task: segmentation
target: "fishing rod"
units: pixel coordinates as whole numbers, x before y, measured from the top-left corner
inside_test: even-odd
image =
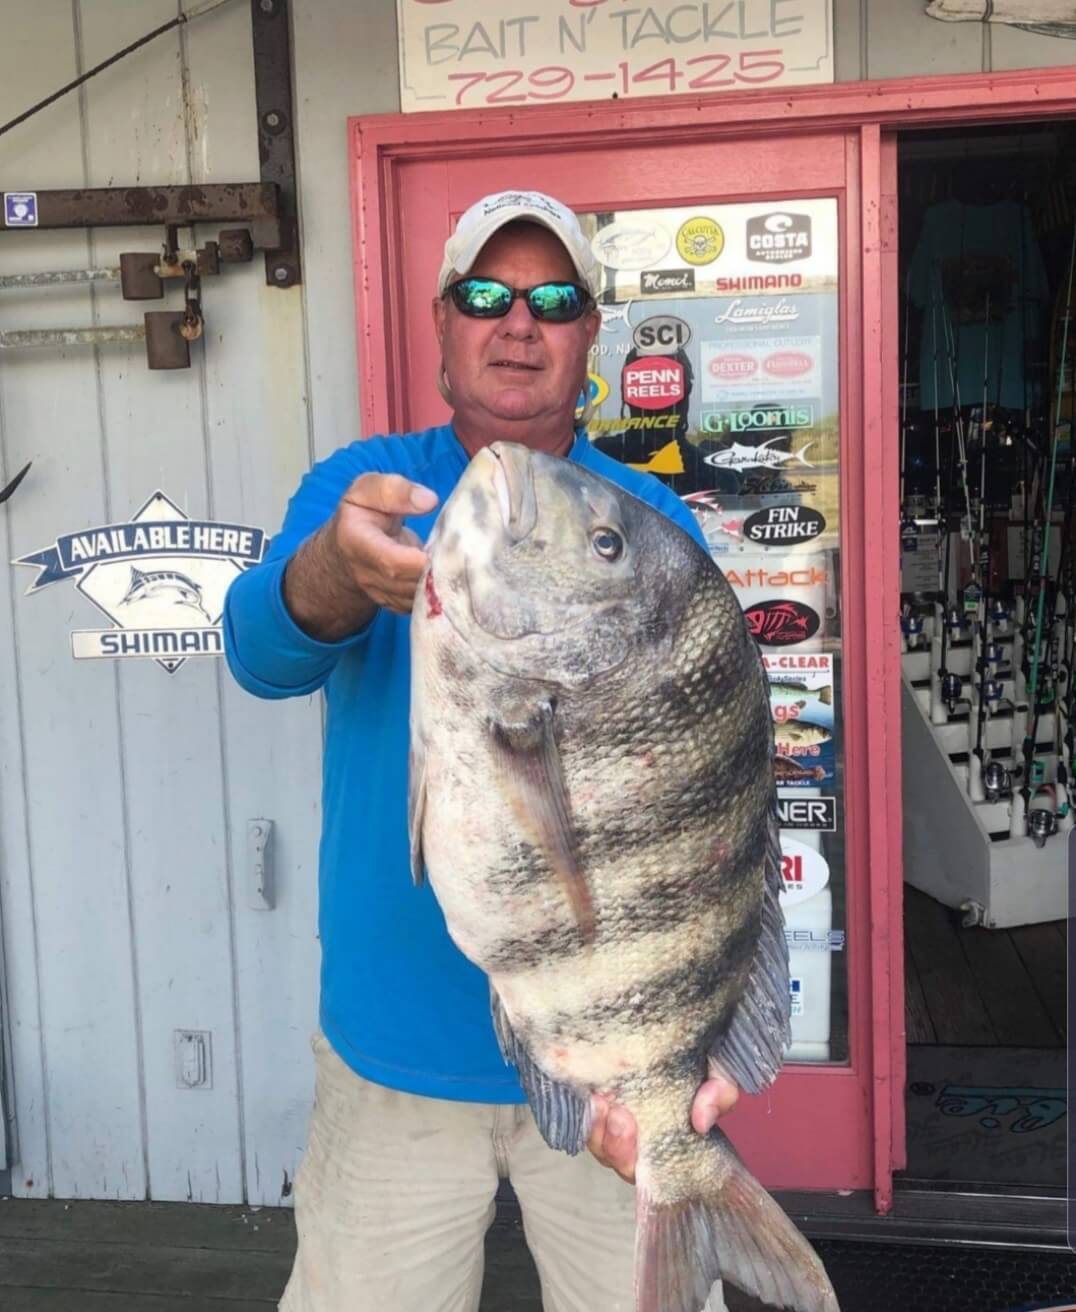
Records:
[[[908,375],[910,348],[910,290],[911,268],[910,263],[906,274],[905,289],[904,343],[901,389],[900,448],[900,475],[899,504],[903,512],[905,505],[906,481],[907,443]]]
[[[939,535],[937,548],[938,554],[939,577],[934,629],[932,636],[932,663],[937,656],[934,678],[931,685],[931,721],[938,725],[946,725],[962,695],[962,681],[960,676],[947,670],[947,661],[950,639],[955,640],[961,632],[961,619],[959,609],[950,603],[950,583],[952,563],[952,534],[949,520],[948,495],[943,498],[941,479],[939,376],[937,319],[938,301],[936,292],[931,299],[933,352],[933,417],[935,441],[935,511]],[[955,424],[950,442],[949,461],[950,481],[953,477],[956,463]]]
[[[1032,710],[1031,733],[1024,738],[1023,749],[1025,773],[1021,790],[1028,832],[1037,846],[1042,847],[1057,827],[1056,815],[1043,809],[1031,810],[1031,785],[1040,781],[1032,777],[1035,745],[1041,706],[1039,682],[1042,631],[1046,590],[1042,582],[1049,577],[1049,544],[1057,461],[1058,436],[1061,424],[1063,389],[1067,360],[1069,316],[1063,316],[1062,339],[1057,380],[1055,413],[1050,445],[1049,474],[1045,505],[1043,541],[1036,608],[1035,637],[1032,661],[1032,677],[1029,685],[1030,705]],[[1071,306],[1074,268],[1076,264],[1076,222],[1074,222],[1066,294],[1066,307]]]

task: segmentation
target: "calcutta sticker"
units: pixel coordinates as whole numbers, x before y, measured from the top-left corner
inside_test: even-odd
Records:
[[[14,560],[14,564],[31,566],[40,571],[26,595],[69,579],[114,625],[102,630],[75,630],[71,636],[75,659],[152,659],[172,674],[191,656],[219,656],[223,649],[221,619],[227,588],[239,574],[262,559],[267,540],[263,530],[237,524],[192,519],[162,492],[157,490],[128,522],[105,525],[59,536],[52,545]]]
[[[720,225],[713,219],[703,216],[698,216],[689,219],[679,227],[676,238],[677,251],[686,263],[695,266],[707,265],[715,261],[722,252],[725,242],[724,233]]]

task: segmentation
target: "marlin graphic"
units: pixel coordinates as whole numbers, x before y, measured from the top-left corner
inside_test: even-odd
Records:
[[[157,599],[170,593],[175,593],[173,604],[196,610],[206,618],[207,622],[212,623],[212,619],[202,604],[202,588],[189,577],[177,571],[165,570],[143,572],[132,566],[131,577],[127,592],[118,604],[125,605],[149,599]]]
[[[756,467],[775,469],[783,467],[790,461],[797,460],[808,468],[814,467],[804,458],[806,453],[814,443],[810,442],[795,452],[785,452],[772,449],[772,443],[785,438],[783,434],[755,447],[749,447],[734,442],[731,447],[709,454],[704,459],[706,463],[716,468],[739,470]]]

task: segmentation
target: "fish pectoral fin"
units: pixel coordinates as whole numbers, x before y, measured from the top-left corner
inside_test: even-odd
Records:
[[[422,846],[422,832],[426,802],[426,763],[425,752],[418,743],[416,737],[412,735],[409,753],[408,802],[408,819],[410,846],[410,867],[414,885],[420,885],[424,882],[425,864]]]
[[[790,1019],[791,1009],[788,948],[784,933],[784,915],[778,898],[782,886],[780,837],[776,810],[767,819],[766,865],[760,934],[750,975],[729,1025],[709,1056],[710,1073],[726,1076],[747,1092],[756,1093],[772,1083],[782,1066],[784,1049],[791,1040]]]
[[[819,1257],[788,1216],[745,1167],[722,1132],[714,1128],[698,1149],[715,1158],[708,1174],[713,1187],[701,1196],[665,1204],[650,1196],[644,1184],[639,1185],[637,1202],[635,1272],[636,1312],[697,1312],[706,1304],[712,1285],[719,1277],[772,1308],[792,1309],[796,1312],[839,1312],[836,1296]]]
[[[593,942],[595,929],[592,898],[581,864],[559,748],[556,741],[553,704],[545,700],[526,721],[509,723],[491,718],[488,722],[489,732],[502,769],[507,794],[520,825],[543,852],[556,878],[565,891],[584,941]]]
[[[542,1137],[550,1147],[576,1156],[585,1146],[591,1130],[591,1100],[567,1085],[554,1080],[543,1072],[513,1030],[502,1003],[495,990],[491,988],[491,1007],[496,1035],[505,1060],[515,1066]]]

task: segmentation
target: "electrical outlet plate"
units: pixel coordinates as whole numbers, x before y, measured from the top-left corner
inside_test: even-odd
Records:
[[[176,1082],[179,1089],[212,1089],[211,1031],[175,1030],[174,1035]]]

